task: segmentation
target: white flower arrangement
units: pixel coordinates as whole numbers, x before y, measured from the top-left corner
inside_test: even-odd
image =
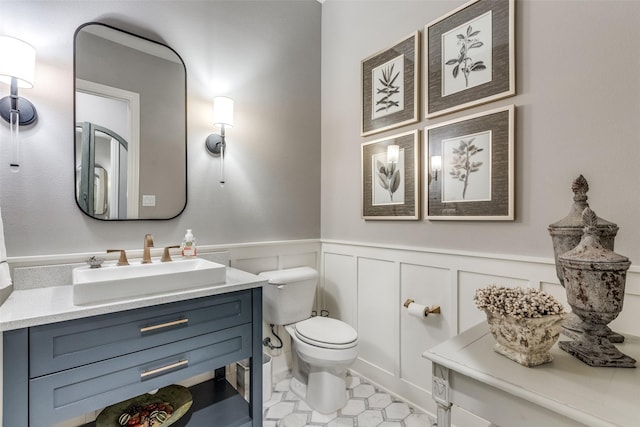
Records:
[[[490,311],[495,314],[504,317],[510,316],[517,319],[541,317],[547,315],[556,315],[564,312],[564,307],[552,296],[544,292],[534,288],[509,287],[490,285],[489,287],[477,289],[474,296],[474,300],[478,308]]]

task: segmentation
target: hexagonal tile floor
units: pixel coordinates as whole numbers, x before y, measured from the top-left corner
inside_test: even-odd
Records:
[[[386,393],[378,390],[359,377],[348,375],[347,380],[347,391],[349,399],[345,407],[338,411],[330,414],[323,414],[313,410],[302,400],[289,389],[290,377],[275,384],[273,388],[272,398],[264,404],[264,427],[429,427],[435,425],[435,420],[404,402],[398,400]]]

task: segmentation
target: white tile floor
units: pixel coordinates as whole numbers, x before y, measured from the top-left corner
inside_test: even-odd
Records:
[[[349,375],[347,379],[347,391],[349,399],[346,406],[339,411],[329,414],[322,414],[313,410],[295,394],[289,390],[290,377],[275,384],[273,388],[272,398],[264,404],[264,427],[429,427],[435,424],[435,420],[404,402],[399,401],[388,394],[375,389],[375,387],[358,377]]]

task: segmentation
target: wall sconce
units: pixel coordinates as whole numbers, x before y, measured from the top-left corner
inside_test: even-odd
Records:
[[[214,108],[213,115],[214,125],[219,125],[222,133],[209,135],[206,140],[206,149],[213,155],[221,155],[221,163],[220,184],[225,185],[224,170],[224,157],[226,145],[225,136],[225,126],[232,127],[234,119],[234,103],[231,98],[219,96],[214,98],[213,103]]]
[[[36,121],[37,115],[34,105],[26,99],[18,96],[18,88],[32,88],[35,74],[35,49],[27,43],[9,36],[0,36],[0,81],[10,85],[10,95],[0,99],[0,116],[10,124],[10,142],[11,148],[10,167],[12,171],[18,171],[20,163],[19,148],[19,126],[30,125]]]
[[[442,157],[440,156],[432,156],[430,159],[430,167],[434,181],[438,181],[438,172],[441,171],[442,165]]]
[[[387,163],[390,165],[397,165],[399,158],[399,145],[390,145],[388,146],[387,147]]]

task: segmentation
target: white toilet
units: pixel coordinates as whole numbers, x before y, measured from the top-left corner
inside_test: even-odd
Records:
[[[338,320],[319,316],[311,317],[318,275],[317,271],[308,267],[296,268],[264,272],[259,274],[269,280],[269,284],[263,288],[263,317],[268,324],[284,325],[292,340],[293,376],[290,387],[292,391],[302,398],[313,409],[323,413],[331,413],[345,406],[347,399],[347,394],[345,381],[346,369],[357,359],[357,332],[350,325]]]

